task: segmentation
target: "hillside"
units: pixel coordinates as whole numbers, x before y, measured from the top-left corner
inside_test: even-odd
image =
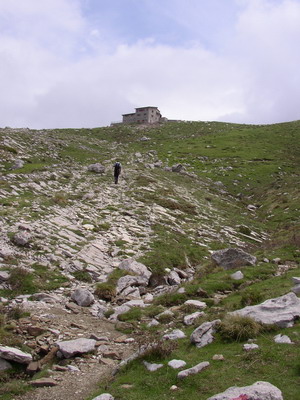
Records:
[[[104,128],[69,130],[0,129],[0,222],[0,303],[2,314],[0,322],[0,341],[2,345],[20,348],[32,354],[35,361],[49,355],[57,342],[82,337],[97,337],[97,350],[93,354],[69,359],[69,366],[80,369],[61,371],[68,362],[57,358],[46,360],[40,372],[24,373],[20,363],[12,362],[12,368],[0,373],[2,385],[0,392],[4,399],[82,399],[93,398],[99,381],[101,393],[108,391],[120,400],[165,398],[203,400],[232,386],[245,386],[261,380],[270,382],[282,391],[285,400],[296,399],[299,388],[299,324],[283,329],[269,328],[256,333],[261,350],[244,354],[239,340],[222,336],[221,330],[216,333],[216,340],[207,347],[197,348],[189,343],[189,339],[161,342],[162,335],[176,328],[184,330],[187,338],[200,323],[217,319],[226,320],[226,313],[289,293],[293,286],[292,277],[299,277],[300,244],[299,209],[300,121],[261,126],[207,122],[187,122],[169,123],[153,126],[116,126]],[[165,367],[156,372],[148,372],[139,358],[121,369],[112,381],[109,376],[119,363],[145,343],[150,344],[158,341],[159,350],[144,355],[145,360],[156,363],[181,358],[191,367],[201,361],[210,361],[213,366],[181,382],[176,377],[178,371]],[[211,260],[211,253],[225,248],[238,248],[258,258],[255,267],[241,265],[243,276],[239,281],[230,276],[241,268],[227,270],[217,266]],[[129,257],[143,264],[152,273],[147,285],[135,282],[131,291],[118,290],[118,284],[125,274],[119,264]],[[196,309],[183,303],[190,299],[205,302],[207,309],[190,325],[183,324],[183,318]],[[73,297],[75,288],[87,289],[95,301],[82,308]],[[30,387],[29,381],[49,375],[54,379],[53,387],[43,387],[26,392]],[[113,319],[116,308],[131,300],[147,300],[148,307],[140,308],[137,304]],[[288,335],[296,345],[276,344],[271,338],[280,333]],[[122,172],[118,186],[113,183],[113,165],[118,159],[122,164]],[[100,162],[105,172],[97,173],[89,170],[89,166]],[[214,354],[223,354],[225,362],[211,360]],[[154,316],[159,324],[148,327]],[[74,384],[79,381],[78,390],[74,393]],[[170,393],[171,385],[179,387]],[[238,338],[245,344],[248,338]]]

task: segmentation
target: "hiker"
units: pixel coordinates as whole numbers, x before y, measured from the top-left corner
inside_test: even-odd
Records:
[[[121,172],[121,164],[120,162],[116,162],[114,165],[114,176],[115,184],[119,183],[118,182],[118,179]]]

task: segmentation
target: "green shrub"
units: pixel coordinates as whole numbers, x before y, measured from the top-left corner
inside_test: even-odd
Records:
[[[242,292],[241,299],[240,303],[242,307],[258,304],[263,300],[263,296],[259,291],[258,289],[251,288],[247,288]]]
[[[73,274],[74,277],[78,280],[84,282],[92,282],[92,279],[90,275],[87,271],[83,270],[81,271],[75,271]]]
[[[263,328],[262,325],[251,318],[245,316],[233,315],[227,315],[224,319],[220,324],[218,328],[218,331],[222,339],[227,342],[235,341],[239,342],[247,340],[251,338],[255,338],[258,334],[262,332]]]
[[[123,322],[132,321],[137,321],[141,320],[142,315],[142,311],[141,308],[137,307],[134,307],[125,313],[118,316],[118,320]]]
[[[111,301],[116,295],[116,290],[114,285],[110,283],[106,282],[102,283],[98,283],[94,292],[97,297],[106,301]]]
[[[167,293],[158,297],[154,300],[154,304],[157,305],[161,305],[167,307],[169,307],[182,304],[186,299],[187,301],[187,297],[185,294],[181,293]]]
[[[143,311],[144,316],[152,318],[156,316],[158,314],[164,311],[164,307],[160,305],[152,305],[150,306],[145,308]]]
[[[8,282],[11,287],[13,292],[14,292],[14,295],[23,294],[32,294],[36,292],[36,287],[34,283],[34,275],[23,268],[19,267],[12,269]]]

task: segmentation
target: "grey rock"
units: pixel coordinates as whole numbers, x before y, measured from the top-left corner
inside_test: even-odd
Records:
[[[90,306],[94,301],[94,297],[92,293],[88,290],[86,289],[78,288],[72,293],[71,297],[79,306],[86,307]]]
[[[91,400],[114,400],[114,398],[111,394],[105,393],[103,394],[102,394],[98,396]]]
[[[11,167],[11,170],[19,169],[23,167],[24,165],[24,161],[19,159],[17,159]]]
[[[159,323],[156,319],[152,319],[147,325],[147,327],[158,326],[159,324]]]
[[[93,351],[95,349],[96,341],[92,339],[78,338],[80,339],[76,339],[67,341],[61,341],[56,343],[58,347],[61,354],[66,358],[70,358],[75,355],[80,354],[88,353]]]
[[[206,400],[232,400],[233,398],[237,398],[242,395],[246,395],[249,399],[270,400],[283,400],[282,393],[278,388],[271,384],[263,381],[259,381],[250,386],[240,387],[231,387],[225,391],[221,393],[214,395]]]
[[[181,164],[176,164],[177,165],[173,165],[171,168],[172,172],[181,172],[182,168],[183,170],[183,165]]]
[[[211,363],[207,362],[202,362],[193,367],[182,371],[178,373],[177,377],[180,379],[186,378],[187,377],[191,375],[194,375],[209,367]]]
[[[182,367],[186,366],[186,362],[182,360],[177,360],[175,359],[170,361],[169,360],[168,365],[174,369],[184,368]]]
[[[184,324],[188,326],[193,325],[196,320],[201,316],[204,315],[204,312],[200,311],[198,311],[191,314],[185,316],[184,319]]]
[[[7,346],[0,346],[0,358],[2,358],[6,360],[14,361],[18,363],[25,364],[29,364],[32,360],[32,358],[31,354],[27,353],[15,348]]]
[[[289,344],[293,344],[293,343],[290,338],[286,335],[279,334],[274,337],[274,342],[278,343]]]
[[[300,293],[300,284],[295,285],[292,289],[292,292],[296,294],[297,295],[299,295]]]
[[[291,327],[294,325],[294,320],[300,317],[300,300],[295,293],[291,292],[283,296],[276,298],[267,300],[261,304],[252,306],[248,306],[240,310],[235,311],[230,313],[232,315],[241,315],[249,317],[254,319],[254,320],[267,325],[275,324],[282,328]]]
[[[105,172],[105,168],[102,164],[98,163],[94,163],[96,164],[92,164],[88,166],[88,171],[98,173],[103,173]]]
[[[134,307],[139,307],[143,308],[147,306],[146,305],[143,301],[144,300],[140,300],[139,299],[135,300],[131,300],[124,303],[123,306],[126,306],[131,308]]]
[[[234,280],[240,280],[244,278],[244,274],[240,271],[238,271],[234,273],[229,276]]]
[[[191,343],[196,345],[196,347],[200,348],[205,346],[213,342],[214,338],[214,336],[213,336],[216,331],[217,326],[218,326],[221,321],[219,320],[215,320],[213,321],[204,323],[194,330],[190,337],[190,339]]]
[[[110,314],[109,320],[114,321],[116,321],[119,315],[121,315],[125,313],[130,310],[131,307],[125,305],[121,305],[114,308],[114,312],[111,316]]]
[[[56,303],[60,301],[59,297],[53,294],[43,293],[35,293],[31,295],[31,297],[32,299],[38,301],[42,301],[46,303]]]
[[[10,273],[7,271],[0,271],[0,282],[4,282],[8,280],[10,276]]]
[[[136,299],[140,299],[141,297],[139,288],[135,287],[132,287],[130,286],[126,288],[119,294],[122,296],[126,298]]]
[[[233,269],[238,268],[249,265],[254,266],[257,261],[256,257],[249,254],[240,249],[232,248],[227,248],[229,249],[220,250],[213,252],[211,256],[212,260],[219,266],[223,267],[225,269]]]
[[[57,386],[58,384],[58,382],[51,378],[44,377],[46,378],[42,378],[30,381],[30,384],[35,387],[50,387]]]
[[[178,329],[176,329],[171,332],[163,336],[163,339],[168,340],[175,340],[183,338],[187,337],[186,336],[184,332]]]
[[[12,368],[12,366],[9,362],[2,358],[0,358],[0,372],[3,371],[4,371],[8,370]]]
[[[140,263],[131,258],[123,260],[119,265],[119,268],[135,274],[146,278],[149,280],[151,273],[144,264]]]
[[[198,309],[202,309],[201,310],[206,308],[207,307],[206,303],[201,301],[195,300],[188,300],[184,302],[185,305],[189,305],[193,306]]]
[[[292,280],[295,285],[300,285],[300,277],[292,277]]]
[[[117,294],[121,293],[124,289],[130,286],[147,286],[148,284],[149,279],[144,276],[138,276],[126,275],[122,277],[117,281],[116,289],[117,293]]]
[[[32,235],[29,232],[25,231],[20,231],[22,232],[18,232],[13,236],[12,241],[12,242],[18,246],[23,247],[27,247],[30,243],[32,239]]]
[[[170,285],[174,286],[172,285],[180,285],[181,281],[181,280],[177,272],[173,270],[173,271],[170,272],[167,277],[167,281]]]
[[[147,363],[149,362],[143,361],[143,363],[148,371],[153,372],[163,367],[163,364]]]

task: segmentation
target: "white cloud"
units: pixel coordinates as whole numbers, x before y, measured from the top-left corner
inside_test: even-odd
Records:
[[[229,33],[211,50],[196,34],[194,44],[177,46],[163,45],[150,38],[130,45],[120,39],[116,47],[116,36],[109,42],[101,26],[94,26],[83,14],[83,0],[9,0],[0,0],[0,83],[2,90],[0,94],[0,126],[29,126],[34,128],[100,126],[121,118],[121,113],[132,112],[134,107],[146,105],[157,105],[166,117],[172,118],[206,120],[214,119],[257,123],[299,119],[300,102],[298,69],[300,58],[298,47],[300,36],[300,3],[295,0],[236,0],[239,4],[239,15]],[[200,32],[196,17],[194,18],[194,32]],[[175,16],[180,19],[180,12]]]

